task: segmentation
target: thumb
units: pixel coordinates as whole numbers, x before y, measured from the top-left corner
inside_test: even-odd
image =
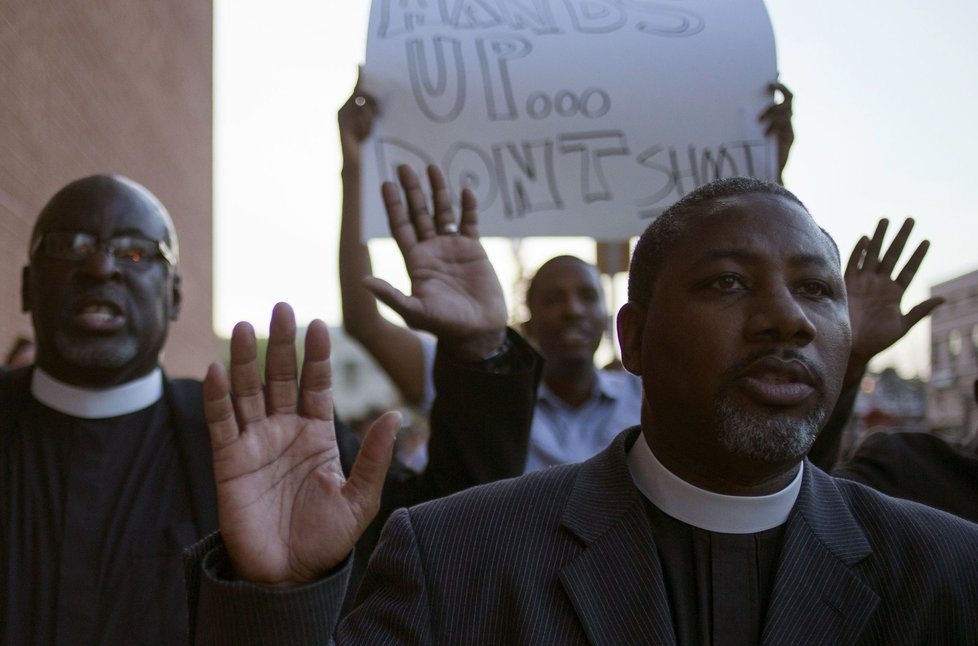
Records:
[[[378,511],[386,475],[391,463],[396,434],[400,428],[402,417],[399,412],[393,411],[385,414],[375,421],[366,434],[360,451],[354,464],[349,478],[343,487],[343,494],[352,504],[360,509],[361,522],[364,528],[371,522]]]
[[[912,308],[904,317],[904,329],[908,331],[920,321],[931,313],[939,306],[945,302],[944,297],[935,297],[928,299]]]
[[[407,321],[412,320],[415,314],[419,314],[419,304],[416,298],[407,296],[384,280],[373,276],[363,278],[363,284],[375,297],[393,310]]]

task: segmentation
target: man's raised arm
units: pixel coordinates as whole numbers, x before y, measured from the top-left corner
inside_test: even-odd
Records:
[[[187,570],[192,635],[201,643],[237,643],[263,633],[285,644],[331,635],[338,619],[350,569],[348,555],[377,512],[398,422],[396,413],[383,416],[370,430],[347,482],[343,479],[333,421],[328,332],[319,320],[310,325],[299,383],[294,349],[295,323],[290,307],[280,303],[273,314],[267,351],[264,388],[259,375],[255,337],[250,324],[238,324],[232,338],[230,376],[218,365],[211,366],[205,384],[206,412],[213,445],[221,534],[195,546]],[[433,197],[431,210],[417,176],[407,167],[398,168],[400,186],[385,182],[383,193],[392,233],[404,257],[413,288],[410,297],[374,277],[366,285],[411,325],[437,334],[441,350],[462,364],[480,364],[506,351],[506,307],[499,281],[479,241],[475,198],[469,190],[462,191],[460,213],[457,221],[443,174],[435,167],[427,169]]]

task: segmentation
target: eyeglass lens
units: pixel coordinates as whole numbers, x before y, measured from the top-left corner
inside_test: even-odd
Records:
[[[45,250],[48,255],[58,258],[74,260],[81,260],[92,256],[99,248],[98,239],[94,236],[86,233],[56,232],[45,233]],[[160,247],[161,243],[141,238],[129,236],[119,236],[108,240],[101,246],[117,260],[131,264],[138,264],[162,254]]]

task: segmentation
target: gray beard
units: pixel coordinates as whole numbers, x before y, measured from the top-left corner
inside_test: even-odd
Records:
[[[55,343],[61,357],[71,364],[85,368],[98,369],[120,369],[135,358],[139,349],[135,339],[127,338],[121,341],[115,340],[104,343],[88,343],[81,345],[66,338],[61,334],[56,334]]]
[[[824,401],[820,401],[807,418],[799,419],[783,415],[751,415],[736,406],[721,392],[714,400],[714,407],[718,440],[730,453],[755,460],[777,462],[795,459],[806,455],[814,442],[827,413]]]

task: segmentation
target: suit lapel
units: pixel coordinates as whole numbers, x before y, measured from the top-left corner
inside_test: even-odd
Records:
[[[565,509],[562,523],[584,544],[581,554],[561,570],[560,579],[591,643],[612,645],[631,643],[675,644],[675,635],[662,571],[643,499],[633,484],[625,460],[626,452],[638,435],[636,428],[619,435],[609,448],[583,465]]]
[[[203,410],[202,387],[200,382],[188,379],[169,380],[164,378],[164,396],[170,409],[175,429],[175,439],[190,497],[195,520],[200,536],[205,536],[218,529],[216,490],[213,473],[211,444]]]
[[[880,600],[878,594],[853,572],[853,566],[872,552],[863,532],[831,478],[806,462],[803,484],[797,504],[789,519],[762,641],[766,644],[804,644],[855,643]]]

